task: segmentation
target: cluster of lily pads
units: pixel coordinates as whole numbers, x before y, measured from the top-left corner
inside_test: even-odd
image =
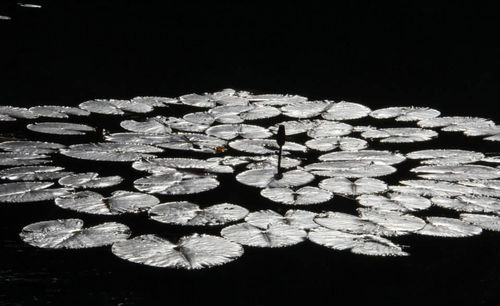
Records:
[[[463,237],[477,235],[484,230],[500,231],[500,156],[459,149],[425,149],[405,153],[370,149],[370,143],[411,143],[428,141],[439,136],[438,129],[448,132],[462,132],[467,136],[481,136],[488,141],[500,141],[500,129],[492,120],[470,117],[443,117],[438,110],[419,107],[392,107],[374,110],[358,103],[310,100],[300,96],[275,94],[256,95],[248,92],[226,89],[216,93],[190,94],[176,98],[154,97],[138,97],[128,100],[99,99],[83,102],[77,107],[46,105],[27,108],[0,105],[0,121],[26,121],[26,129],[36,136],[47,134],[72,142],[67,144],[29,139],[9,139],[0,144],[0,202],[11,203],[53,201],[58,207],[79,213],[102,215],[143,214],[153,221],[183,227],[220,227],[220,236],[198,233],[181,237],[175,242],[153,234],[135,236],[127,225],[111,221],[87,228],[81,219],[60,219],[37,222],[24,227],[20,234],[21,240],[35,247],[76,249],[111,245],[112,254],[129,261],[159,267],[197,269],[224,264],[242,256],[244,247],[285,247],[307,240],[337,250],[347,250],[358,254],[382,256],[408,256],[407,249],[389,239],[410,234],[446,237]],[[194,203],[169,197],[202,193],[218,188],[222,196],[225,191],[218,178],[222,175],[234,175],[236,181],[260,192],[263,209],[250,212],[245,206],[228,203]],[[145,175],[131,182],[136,190],[122,190],[117,187],[131,179],[119,175],[103,176],[94,172],[77,173],[55,164],[56,157],[130,165],[132,170]],[[391,185],[382,179],[397,172],[397,166],[409,160],[420,163],[409,171],[418,178],[400,180],[398,185]],[[80,121],[93,116],[121,118],[117,131],[110,132]],[[418,126],[384,128],[355,124],[356,120],[364,118],[397,121]],[[350,198],[358,214],[350,214],[335,210],[335,197]],[[459,212],[458,218],[425,216],[425,211],[434,206]],[[278,176],[278,144],[275,138],[280,124],[285,127],[287,139],[282,148],[283,156]],[[283,215],[266,207],[270,201],[290,208]],[[180,116],[168,116],[173,108],[185,112]],[[94,134],[96,142],[81,141]],[[79,117],[80,123],[68,122]],[[308,139],[301,143],[291,139]]]

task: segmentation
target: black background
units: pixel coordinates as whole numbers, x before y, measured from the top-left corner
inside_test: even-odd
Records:
[[[412,105],[436,107],[445,115],[470,115],[500,120],[497,107],[500,60],[500,12],[493,2],[478,3],[458,1],[443,4],[416,2],[396,4],[352,1],[325,5],[292,2],[282,6],[254,3],[215,2],[201,6],[192,2],[112,1],[45,1],[42,9],[19,8],[14,1],[0,4],[0,15],[12,16],[12,21],[0,21],[0,105],[76,104],[92,98],[129,98],[141,95],[176,96],[193,92],[201,93],[229,87],[261,93],[291,93],[317,99],[348,100],[362,103],[374,109],[385,106]],[[22,221],[15,218],[27,208],[2,207],[2,228],[0,302],[31,304],[147,304],[248,304],[252,305],[311,304],[319,300],[328,305],[407,304],[428,305],[497,305],[500,286],[498,236],[488,233],[469,239],[434,239],[420,238],[411,240],[411,256],[407,258],[372,258],[327,250],[308,242],[291,248],[275,250],[247,249],[243,258],[223,267],[193,272],[154,269],[117,260],[106,250],[87,250],[80,252],[53,252],[19,247],[17,232],[25,225],[53,212],[31,205],[31,217]],[[472,149],[480,150],[481,142],[470,142]]]

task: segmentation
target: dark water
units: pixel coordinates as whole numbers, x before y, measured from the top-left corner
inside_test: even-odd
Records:
[[[228,87],[266,93],[288,93],[304,95],[312,99],[345,99],[362,103],[374,109],[386,106],[411,105],[436,107],[446,115],[471,115],[500,120],[495,107],[498,102],[499,43],[493,34],[499,23],[498,9],[465,4],[423,6],[409,5],[395,7],[356,2],[329,8],[311,5],[278,7],[226,3],[201,7],[190,3],[159,5],[153,2],[130,3],[121,1],[45,1],[42,9],[23,10],[12,3],[2,4],[0,14],[12,16],[12,20],[0,23],[1,43],[0,105],[26,105],[45,104],[75,105],[89,98],[129,98],[140,95],[178,96],[182,94],[217,90]],[[497,305],[500,286],[500,235],[488,231],[474,238],[452,239],[412,236],[399,238],[396,242],[407,246],[411,256],[404,258],[375,258],[330,250],[307,241],[294,247],[279,249],[245,248],[244,257],[220,267],[190,272],[153,268],[129,263],[117,258],[106,248],[70,251],[39,250],[25,245],[16,236],[24,225],[46,219],[77,217],[89,224],[115,219],[131,226],[134,234],[155,233],[172,239],[201,228],[186,229],[149,222],[145,216],[96,217],[63,210],[49,202],[0,206],[0,304],[67,305],[222,304],[251,305],[312,304],[315,300],[327,305],[367,305],[381,302],[390,305]],[[201,195],[186,197],[194,201],[230,201],[253,210],[268,208],[283,212],[287,209],[263,199],[256,190],[235,183],[232,176],[220,176],[222,188]],[[464,137],[460,134],[443,134],[424,147],[459,148],[498,153],[498,145]],[[103,174],[127,175],[127,181],[119,188],[128,188],[137,173],[100,163],[79,162],[61,157],[55,162],[75,171],[98,171]],[[32,139],[36,135],[24,129],[25,121],[18,124],[2,123],[2,134],[14,132]],[[116,129],[120,119],[94,116],[85,122]],[[337,196],[332,205],[340,211],[354,211],[355,203]],[[96,140],[92,138],[46,137],[45,139],[64,143]],[[401,146],[389,145],[384,148],[406,152],[423,146],[419,144]],[[186,110],[173,108],[159,111],[165,115],[176,115]],[[442,210],[432,209],[428,215],[450,215]],[[412,165],[404,164],[397,168],[403,173]],[[328,209],[328,205],[319,205],[314,210]],[[218,233],[217,228],[203,232]]]

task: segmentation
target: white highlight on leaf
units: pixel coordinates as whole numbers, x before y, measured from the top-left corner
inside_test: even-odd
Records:
[[[0,152],[0,166],[24,166],[44,164],[50,162],[48,155],[40,154],[32,154],[21,152]]]
[[[500,213],[500,199],[487,197],[477,197],[465,195],[453,198],[443,197],[432,197],[431,200],[433,205],[446,209],[450,209],[462,212],[475,212],[496,213]]]
[[[29,202],[45,201],[53,199],[56,197],[67,194],[67,189],[63,188],[47,188],[55,184],[51,182],[29,182],[22,182],[8,183],[0,184],[0,202],[8,202],[12,203]]]
[[[292,187],[299,186],[307,184],[313,180],[314,176],[306,171],[300,170],[292,170],[283,172],[281,179],[276,177],[277,170],[275,169],[263,168],[265,169],[257,169],[249,170],[242,172],[236,176],[236,180],[241,183],[250,186],[262,188],[270,187],[274,188],[281,187]]]
[[[337,122],[324,120],[315,120],[315,126],[307,131],[307,135],[312,138],[318,138],[329,137],[342,136],[349,135],[352,130],[352,126],[348,124],[344,123]]]
[[[65,149],[60,150],[60,153],[66,156],[78,159],[102,161],[123,162],[128,162],[138,160],[142,158],[149,158],[155,156],[147,153],[155,153],[162,152],[162,149],[147,145],[115,143],[86,143],[84,144],[80,144],[72,145]]]
[[[421,166],[411,169],[411,172],[415,172],[421,177],[428,179],[437,180],[449,181],[472,180],[483,180],[499,178],[500,176],[500,170],[492,167],[479,165],[456,165],[452,166]]]
[[[303,230],[293,226],[282,224],[270,224],[265,228],[261,228],[245,222],[225,227],[221,232],[222,236],[230,240],[243,245],[255,247],[265,247],[274,248],[290,246],[300,243],[306,239],[307,233]]]
[[[479,161],[484,158],[484,154],[479,152],[465,150],[451,149],[430,149],[426,150],[422,150],[411,152],[405,155],[407,158],[412,159],[422,160],[421,164],[437,165],[444,166],[448,166],[471,163]]]
[[[424,197],[417,195],[392,193],[385,196],[379,195],[368,194],[359,196],[356,199],[360,205],[374,209],[387,210],[401,211],[401,212],[425,210],[431,206],[431,201]]]
[[[372,178],[362,178],[352,181],[344,177],[336,177],[322,180],[319,184],[319,187],[337,194],[345,195],[350,196],[355,196],[365,194],[370,194],[384,192],[387,188],[387,184],[380,180]]]
[[[423,107],[387,107],[389,108],[384,108],[373,111],[369,115],[374,118],[378,119],[382,119],[395,118],[396,121],[418,121],[438,117],[441,113],[437,110],[429,108]]]
[[[360,214],[361,218],[365,219],[382,226],[391,231],[397,232],[398,234],[415,232],[421,229],[426,225],[425,221],[419,218],[412,215],[397,211],[383,210],[369,209],[365,208],[361,208],[357,210]]]
[[[397,169],[386,164],[376,164],[372,162],[363,160],[353,161],[334,161],[313,163],[305,166],[305,169],[314,175],[330,177],[344,177],[349,178],[372,177],[384,176],[395,172]]]
[[[208,135],[216,137],[227,140],[229,140],[240,136],[244,138],[253,139],[267,138],[273,135],[266,129],[262,127],[254,125],[240,124],[224,124],[222,125],[217,125],[209,128],[205,131]]]
[[[481,128],[495,125],[493,121],[482,118],[475,117],[453,116],[451,117],[443,117],[431,118],[422,120],[417,123],[420,127],[427,128],[442,128],[443,131],[464,131],[472,127],[481,127]]]
[[[145,121],[125,120],[120,122],[120,126],[125,129],[132,132],[150,134],[166,134],[171,132],[173,130],[167,125],[163,124],[159,118],[153,117],[155,118],[149,118]]]
[[[201,234],[194,234],[189,236],[185,236],[179,239],[178,243],[173,243],[167,240],[154,235],[144,235],[136,237],[132,239],[116,243],[112,247],[113,254],[125,260],[132,262],[156,267],[194,270],[218,266],[232,261],[243,255],[243,248],[238,244],[216,236]]]
[[[138,213],[147,210],[156,205],[160,202],[157,198],[151,195],[136,192],[124,191],[119,190],[112,193],[110,197],[105,197],[96,192],[90,191],[82,191],[61,196],[55,199],[55,204],[62,208],[90,214],[107,215],[116,215],[126,213]]]
[[[237,221],[242,219],[248,215],[249,211],[243,207],[228,203],[216,204],[202,209],[197,205],[193,203],[185,201],[178,202],[173,202],[163,203],[152,207],[149,211],[149,215],[151,219],[164,223],[171,224],[197,226],[211,226],[222,225],[231,222]]]
[[[463,213],[465,214],[460,214],[460,219],[466,222],[474,225],[480,227],[485,230],[498,231],[500,231],[500,217],[496,216],[477,214],[467,214]]]
[[[0,106],[0,115],[7,116],[8,118],[19,119],[35,119],[39,117],[38,115],[31,111],[25,108],[9,106]],[[9,119],[7,119],[7,121],[12,121]]]
[[[333,103],[329,101],[330,103],[325,113],[321,114],[323,118],[329,120],[349,120],[362,118],[367,116],[371,111],[371,109],[361,104],[357,103],[342,101],[337,103]]]
[[[49,134],[62,135],[84,135],[88,132],[92,132],[96,130],[92,127],[84,124],[80,124],[61,122],[40,122],[36,123],[27,125],[27,129],[36,132]]]
[[[286,225],[295,227],[301,229],[308,230],[319,226],[314,220],[317,214],[309,211],[301,210],[291,210],[293,209],[287,211],[284,215],[282,215],[272,210],[262,210],[250,213],[245,219],[246,222],[254,226],[261,228],[266,228],[271,225],[276,224]]]
[[[381,139],[380,142],[391,143],[409,143],[414,142],[427,141],[433,138],[438,136],[438,133],[432,130],[418,128],[407,127],[403,128],[388,128],[374,129],[368,130],[360,134],[363,138],[374,139]]]
[[[113,222],[104,223],[96,226],[85,228],[82,220],[78,219],[60,219],[56,220],[44,221],[31,224],[23,228],[20,234],[21,239],[26,243],[39,248],[68,249],[76,249],[98,247],[109,245],[127,239],[130,235],[130,229],[126,226],[122,224]]]
[[[213,101],[212,101],[208,95],[188,94],[180,97],[179,97],[181,102],[186,105],[203,108],[211,108],[215,106],[217,104]]]
[[[57,152],[60,149],[64,149],[66,146],[56,143],[36,141],[6,141],[1,143],[0,144],[0,149],[10,152],[15,152],[31,154],[48,154]]]
[[[23,166],[19,167],[16,167],[0,170],[0,179],[13,180],[33,181],[37,180],[51,180],[58,179],[64,176],[69,174],[71,172],[61,171],[65,168],[56,166]]]
[[[368,147],[368,143],[364,140],[358,138],[348,137],[326,137],[324,138],[320,138],[308,140],[305,144],[308,148],[315,150],[324,152],[331,151],[337,148],[343,151],[358,151],[364,149]]]
[[[310,186],[306,186],[299,189],[295,190],[288,188],[267,188],[262,190],[261,193],[262,196],[272,201],[284,204],[291,205],[307,205],[323,203],[328,201],[333,198],[333,194],[331,192],[315,187]]]
[[[43,105],[39,106],[34,106],[28,110],[41,117],[58,118],[69,118],[69,115],[80,116],[86,116],[90,115],[90,112],[79,108],[73,107],[64,106],[50,105]]]
[[[478,235],[482,232],[481,228],[470,224],[461,220],[457,219],[441,217],[427,217],[427,224],[420,230],[415,232],[422,235],[442,237],[466,237],[471,236]]]
[[[307,102],[301,102],[283,106],[281,109],[283,115],[293,118],[299,118],[299,119],[316,117],[324,111],[330,104],[320,101],[309,101]]]
[[[353,234],[365,234],[387,236],[393,236],[400,235],[405,233],[397,233],[388,229],[381,225],[375,223],[371,221],[360,218],[360,217],[345,213],[328,211],[320,214],[313,220],[320,225],[329,229],[339,231],[345,232]]]
[[[113,186],[120,184],[123,180],[123,178],[119,176],[114,176],[100,177],[98,173],[92,172],[82,173],[71,174],[63,177],[58,180],[59,184],[67,187],[78,188],[103,188]]]
[[[194,194],[214,189],[219,185],[219,181],[212,175],[199,175],[197,174],[172,170],[172,171],[161,173],[163,174],[150,176],[138,179],[134,181],[134,186],[137,190],[149,193],[155,193],[167,195],[171,195]]]

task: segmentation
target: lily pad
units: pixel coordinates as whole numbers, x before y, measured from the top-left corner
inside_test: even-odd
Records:
[[[262,196],[274,202],[290,205],[307,205],[323,203],[328,201],[333,198],[333,194],[326,190],[315,187],[310,186],[306,186],[296,190],[289,188],[267,188],[262,190],[261,193]]]
[[[229,146],[234,149],[239,151],[256,154],[272,154],[276,153],[279,148],[278,144],[275,140],[267,139],[242,139],[240,140],[235,140],[229,143]],[[308,150],[305,146],[292,142],[285,142],[283,149],[284,152],[290,151],[301,152],[305,152]]]
[[[390,128],[374,129],[368,130],[360,134],[363,138],[374,139],[380,139],[380,142],[385,143],[406,143],[426,141],[438,136],[438,133],[432,130],[419,128],[414,128],[409,127],[405,128]]]
[[[323,118],[329,120],[349,120],[362,118],[367,116],[371,111],[371,109],[361,104],[350,102],[342,101],[337,103],[331,103],[327,110],[322,115]]]
[[[217,204],[202,209],[197,205],[193,203],[185,201],[178,202],[170,202],[157,205],[153,207],[148,211],[151,219],[164,223],[171,224],[197,226],[212,226],[221,225],[243,219],[249,213],[247,209],[237,205],[226,203]]]
[[[374,223],[382,226],[391,231],[396,232],[399,234],[410,233],[415,232],[422,229],[426,225],[425,221],[415,216],[401,212],[396,211],[384,210],[362,208],[358,210],[362,219],[368,220]]]
[[[403,162],[406,158],[401,154],[388,151],[368,150],[359,150],[361,151],[349,152],[334,152],[322,155],[318,159],[322,161],[368,161],[372,163],[379,164],[392,165],[397,164]]]
[[[216,236],[201,234],[194,234],[189,236],[185,236],[179,239],[178,243],[173,243],[167,240],[154,235],[144,235],[136,237],[132,239],[116,243],[112,247],[112,252],[118,257],[131,262],[147,265],[155,267],[195,270],[217,266],[233,261],[243,255],[243,248],[238,244]]]
[[[70,157],[78,159],[102,161],[121,162],[128,162],[146,158],[154,157],[151,153],[156,153],[164,151],[159,148],[147,145],[115,143],[86,143],[84,144],[80,144],[72,145],[65,149],[60,150],[61,154]]]
[[[172,132],[172,130],[169,126],[164,124],[157,118],[149,118],[145,121],[125,120],[120,123],[120,126],[125,129],[132,132],[150,134],[166,134]]]
[[[405,155],[407,158],[412,159],[422,160],[421,164],[437,165],[444,166],[448,166],[471,163],[476,162],[481,160],[485,157],[483,153],[472,151],[453,149],[431,149],[427,150],[423,150],[411,152]]]
[[[50,105],[43,105],[41,106],[35,106],[30,108],[29,111],[30,111],[41,117],[58,118],[69,118],[69,115],[80,116],[86,116],[90,115],[90,112],[79,108],[73,107],[64,106]]]
[[[130,235],[130,229],[126,226],[120,223],[110,222],[87,228],[83,228],[84,222],[79,219],[61,219],[57,220],[44,221],[31,224],[23,228],[20,234],[21,239],[26,243],[39,248],[64,249],[76,249],[98,247],[109,245],[127,239]]]
[[[359,204],[363,206],[375,209],[384,210],[390,210],[406,212],[409,211],[418,211],[428,209],[431,205],[431,201],[424,197],[417,195],[392,193],[386,196],[370,194],[361,195],[356,198]]]
[[[16,167],[0,170],[0,179],[13,180],[32,181],[39,180],[53,180],[58,179],[71,173],[72,172],[60,171],[65,168],[56,166],[23,166],[19,167]]]
[[[368,147],[368,143],[364,140],[352,137],[327,137],[309,140],[305,143],[308,148],[315,150],[324,152],[331,151],[337,148],[343,151],[358,151],[364,149]]]
[[[290,246],[297,244],[305,240],[308,234],[303,230],[293,226],[281,224],[270,224],[265,228],[261,228],[245,222],[226,227],[221,231],[221,235],[227,239],[243,245],[255,247],[263,247],[274,248]]]
[[[387,107],[389,108],[384,108],[373,111],[369,115],[374,118],[378,119],[382,119],[395,118],[396,121],[418,121],[438,117],[441,113],[437,110],[431,108],[423,107]]]
[[[321,176],[332,177],[359,178],[362,177],[375,177],[384,176],[396,172],[396,168],[385,164],[376,164],[372,162],[361,160],[356,161],[341,161],[321,162],[310,164],[305,166],[305,170],[306,170],[315,175]]]
[[[375,235],[367,235],[353,234],[321,227],[319,227],[310,231],[308,235],[309,240],[317,244],[322,245],[337,250],[349,250],[353,253],[358,254],[374,256],[407,256],[409,254],[402,250],[402,247],[395,244],[389,240]]]
[[[263,168],[265,169],[257,169],[249,170],[242,172],[236,176],[236,180],[243,184],[250,186],[262,188],[271,187],[275,188],[278,187],[290,187],[299,186],[307,184],[312,181],[313,181],[314,177],[313,175],[305,171],[301,170],[292,170],[283,172],[281,179],[276,177],[277,170],[275,169]]]
[[[49,188],[55,183],[49,182],[22,182],[8,183],[0,184],[0,202],[18,203],[23,202],[31,202],[44,201],[51,200],[59,196],[67,194],[67,189],[63,188]]]
[[[359,217],[354,215],[338,212],[330,212],[332,211],[319,214],[314,220],[318,224],[332,230],[340,231],[352,234],[359,234],[363,235],[365,234],[385,236],[397,236],[398,233],[390,230],[381,225],[377,224],[373,222]]]
[[[460,219],[466,222],[479,227],[485,230],[498,231],[500,231],[500,217],[496,216],[479,214],[460,214]]]
[[[55,199],[55,204],[62,208],[90,214],[107,215],[116,215],[126,213],[138,213],[144,211],[146,211],[160,202],[155,196],[136,192],[123,191],[119,190],[112,193],[110,197],[105,197],[96,192],[90,191],[82,191],[61,196]]]
[[[119,176],[114,176],[100,177],[98,173],[92,172],[82,173],[71,174],[63,177],[58,180],[59,184],[67,187],[76,188],[103,188],[113,186],[120,184],[123,180],[123,178]]]
[[[296,103],[292,104],[283,106],[281,109],[283,115],[293,118],[299,118],[299,119],[315,117],[319,115],[327,108],[329,104],[321,101],[310,101],[306,102]]]
[[[246,222],[254,226],[261,228],[268,228],[268,226],[275,224],[279,224],[286,225],[294,227],[301,229],[308,230],[320,226],[313,221],[317,214],[309,211],[301,210],[289,210],[283,215],[280,214],[272,210],[261,210],[254,212],[250,213],[245,219]]]
[[[156,158],[154,159],[145,159],[134,162],[132,165],[133,168],[140,171],[146,171],[150,173],[156,174],[160,174],[166,171],[167,172],[171,171],[171,169],[190,169],[196,171],[200,171],[211,173],[232,173],[233,169],[231,166],[223,165],[218,161],[214,160],[212,161],[208,160],[185,158]]]
[[[314,127],[313,127],[307,131],[307,135],[312,138],[318,138],[329,137],[342,136],[349,135],[352,131],[352,126],[348,124],[344,123],[330,121],[324,120],[317,120]]]
[[[244,138],[252,139],[269,138],[273,134],[264,128],[259,126],[243,124],[225,124],[214,126],[209,128],[205,131],[208,135],[227,140],[229,140],[240,136]]]
[[[6,141],[1,143],[0,144],[0,149],[10,152],[16,152],[34,154],[48,154],[58,152],[58,150],[66,148],[66,146],[56,143],[36,141]]]
[[[427,224],[420,230],[415,232],[422,235],[442,237],[467,237],[471,236],[478,235],[482,232],[481,228],[470,224],[467,222],[457,219],[441,217],[427,217]]]
[[[433,180],[451,181],[470,180],[484,180],[500,178],[500,170],[492,167],[479,165],[464,165],[442,166],[433,166],[421,166],[411,169],[411,171],[417,173],[420,177]]]
[[[50,162],[48,155],[40,154],[31,154],[20,152],[0,152],[0,166],[30,166],[44,164]]]
[[[88,132],[93,132],[96,130],[92,127],[84,124],[80,124],[61,122],[40,122],[36,123],[27,125],[27,129],[36,132],[49,134],[60,135],[84,135]]]
[[[387,189],[387,184],[380,180],[372,178],[362,178],[352,181],[344,177],[337,177],[333,178],[325,179],[319,183],[319,187],[337,194],[340,194],[349,196],[353,196],[365,194],[371,194],[383,192]]]
[[[172,170],[172,171],[161,173],[163,174],[145,177],[134,181],[134,186],[137,190],[149,193],[153,193],[169,195],[193,194],[211,190],[215,188],[219,185],[219,181],[212,175],[199,175],[197,174]]]

